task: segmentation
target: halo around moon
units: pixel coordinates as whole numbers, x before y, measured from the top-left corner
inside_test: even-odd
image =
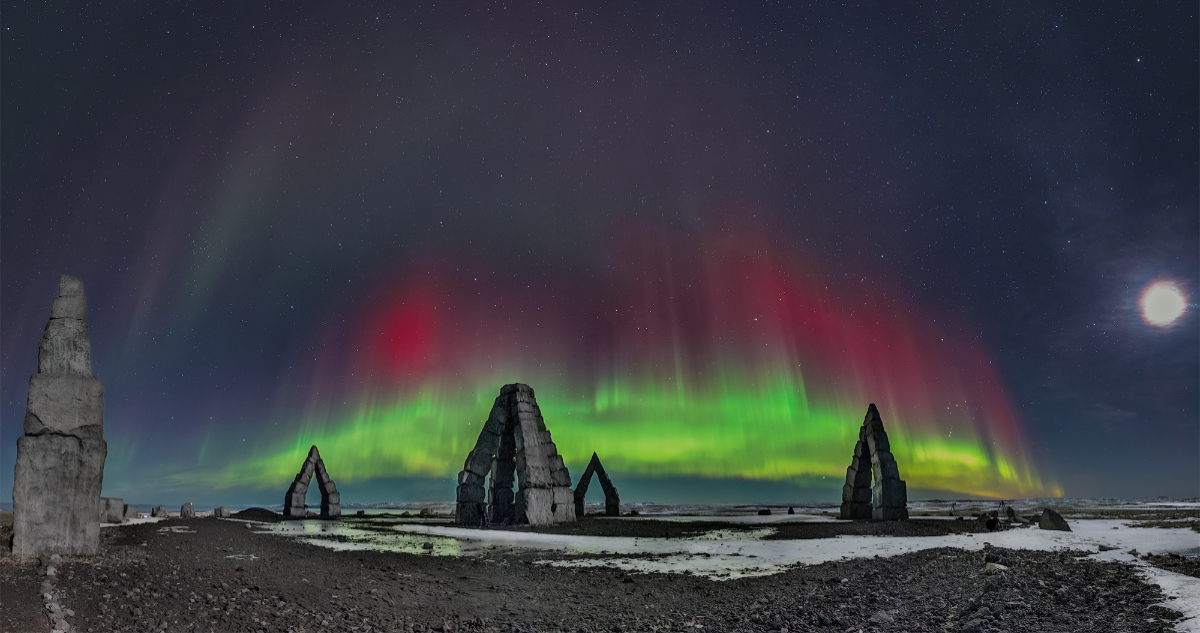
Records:
[[[1143,292],[1139,301],[1144,321],[1151,325],[1162,327],[1169,325],[1182,315],[1186,307],[1186,302],[1182,293],[1175,284],[1168,282],[1157,282],[1148,286]]]

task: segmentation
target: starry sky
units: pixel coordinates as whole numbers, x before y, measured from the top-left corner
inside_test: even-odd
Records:
[[[93,371],[105,382],[106,494],[144,503],[278,503],[310,445],[317,444],[346,502],[452,500],[454,480],[502,384],[530,383],[561,454],[576,478],[595,450],[626,500],[668,502],[835,501],[868,403],[877,403],[912,498],[1200,496],[1200,382],[1197,15],[1188,3],[935,3],[797,4],[445,2],[402,6],[331,3],[154,3],[138,5],[5,2],[1,17],[0,169],[0,498],[9,500],[28,383],[60,272],[82,278],[90,306]],[[1146,320],[1140,299],[1156,283],[1171,284],[1185,309],[1167,325]]]

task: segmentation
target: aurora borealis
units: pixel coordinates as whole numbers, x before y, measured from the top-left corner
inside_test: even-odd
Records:
[[[147,502],[277,503],[310,445],[317,444],[346,502],[450,500],[455,476],[502,384],[530,383],[559,449],[576,477],[594,450],[628,501],[649,489],[680,499],[722,485],[719,501],[836,500],[867,404],[878,404],[909,491],[939,497],[1200,495],[1200,426],[1197,415],[1197,92],[1194,65],[1172,51],[1196,49],[1193,22],[1160,9],[975,8],[958,13],[801,7],[580,7],[492,4],[391,9],[313,5],[55,13],[51,7],[10,7],[3,16],[2,378],[0,462],[11,465],[37,348],[59,271],[80,276],[89,297],[94,371],[105,382],[106,494]],[[1173,284],[1188,308],[1161,328],[1142,321],[1139,297],[1155,281]],[[1114,20],[1137,44],[1110,47]],[[10,496],[12,469],[4,467],[0,487]]]

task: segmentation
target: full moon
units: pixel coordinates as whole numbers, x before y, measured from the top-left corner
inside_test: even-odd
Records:
[[[1168,282],[1158,282],[1149,286],[1142,295],[1140,302],[1144,320],[1151,325],[1162,326],[1168,325],[1177,319],[1184,311],[1186,303],[1181,292],[1175,285]]]

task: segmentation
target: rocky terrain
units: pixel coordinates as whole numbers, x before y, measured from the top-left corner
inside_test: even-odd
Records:
[[[52,571],[39,559],[0,556],[0,631],[51,631],[48,604],[75,631],[360,632],[375,631],[789,631],[956,631],[1167,631],[1179,614],[1156,603],[1170,603],[1156,586],[1144,583],[1130,565],[1092,561],[1075,552],[934,549],[895,557],[851,560],[796,567],[772,576],[716,581],[680,574],[629,574],[606,568],[563,568],[534,563],[554,554],[499,551],[491,555],[461,558],[364,551],[339,552],[272,535],[252,533],[243,522],[198,517],[103,529],[98,557],[61,557]],[[898,525],[862,523],[823,524],[864,531]],[[583,521],[575,527],[585,531],[613,522]],[[926,530],[919,521],[901,529]],[[1008,569],[984,569],[989,560]]]

